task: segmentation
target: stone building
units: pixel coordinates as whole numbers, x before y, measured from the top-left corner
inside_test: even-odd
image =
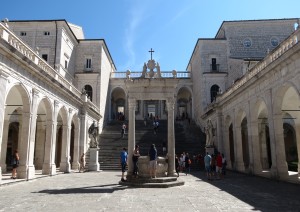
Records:
[[[18,149],[22,158],[18,172],[20,178],[32,179],[35,175],[35,170],[40,169],[44,174],[55,175],[57,167],[64,172],[78,169],[79,154],[89,150],[91,138],[88,132],[91,125],[95,123],[99,134],[108,122],[114,119],[123,118],[129,121],[128,147],[130,156],[135,143],[135,125],[133,120],[143,120],[146,115],[168,120],[168,153],[170,157],[168,171],[171,176],[174,171],[175,144],[174,139],[174,120],[189,118],[204,130],[209,119],[212,124],[212,142],[214,147],[225,154],[228,161],[228,168],[242,172],[299,182],[299,164],[300,140],[299,109],[300,105],[299,92],[299,32],[295,25],[299,19],[224,21],[214,38],[199,38],[187,66],[187,71],[161,71],[160,64],[151,58],[138,72],[121,72],[117,71],[104,39],[85,39],[82,28],[63,20],[25,21],[3,21],[0,25],[0,96],[0,159],[1,172],[6,172],[12,150]],[[296,171],[289,166],[296,163]]]

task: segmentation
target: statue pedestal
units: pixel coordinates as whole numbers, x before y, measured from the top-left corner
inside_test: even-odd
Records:
[[[207,153],[208,151],[209,155],[215,154],[214,153],[214,147],[210,146],[206,146],[208,147],[205,147],[205,153]]]
[[[140,156],[138,162],[138,166],[139,170],[138,175],[141,177],[150,178],[149,167],[149,157],[147,156]],[[157,162],[156,176],[159,177],[164,177],[168,176],[166,175],[168,168],[168,163],[166,162],[166,158],[162,157],[158,157]]]
[[[90,155],[88,169],[90,171],[99,171],[100,169],[100,165],[98,161],[98,150],[100,149],[96,148],[90,148]]]

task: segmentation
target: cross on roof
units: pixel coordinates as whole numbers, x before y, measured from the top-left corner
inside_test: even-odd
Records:
[[[151,47],[151,50],[149,51],[151,54],[151,61],[152,59],[152,54],[154,51]]]

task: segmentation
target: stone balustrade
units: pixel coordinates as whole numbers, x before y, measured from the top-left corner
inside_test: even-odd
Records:
[[[178,72],[177,70],[176,74],[176,78],[191,78],[191,73],[189,72],[184,71]],[[126,72],[112,72],[111,74],[111,78],[126,78]],[[170,72],[161,72],[161,77],[164,78],[174,78],[173,72],[172,71]],[[142,72],[130,72],[130,78],[140,78],[142,76]]]
[[[69,90],[75,95],[80,98],[81,94],[81,92],[71,83],[63,76],[59,73],[46,62],[29,46],[20,39],[12,32],[2,23],[0,23],[0,38],[5,41],[23,55],[35,64],[45,72],[56,80],[62,85]]]
[[[288,38],[280,44],[280,45],[267,55],[265,59],[257,64],[251,69],[237,82],[232,86],[225,92],[216,99],[220,101],[221,101],[228,97],[230,95],[259,73],[265,68],[280,57],[281,56],[287,51],[297,44],[299,41],[300,34],[300,30],[297,30]]]

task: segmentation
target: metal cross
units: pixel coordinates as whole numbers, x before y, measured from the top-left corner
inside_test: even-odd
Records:
[[[152,59],[152,54],[154,51],[153,49],[152,51],[152,47],[150,51],[149,51],[151,54],[151,61]]]

